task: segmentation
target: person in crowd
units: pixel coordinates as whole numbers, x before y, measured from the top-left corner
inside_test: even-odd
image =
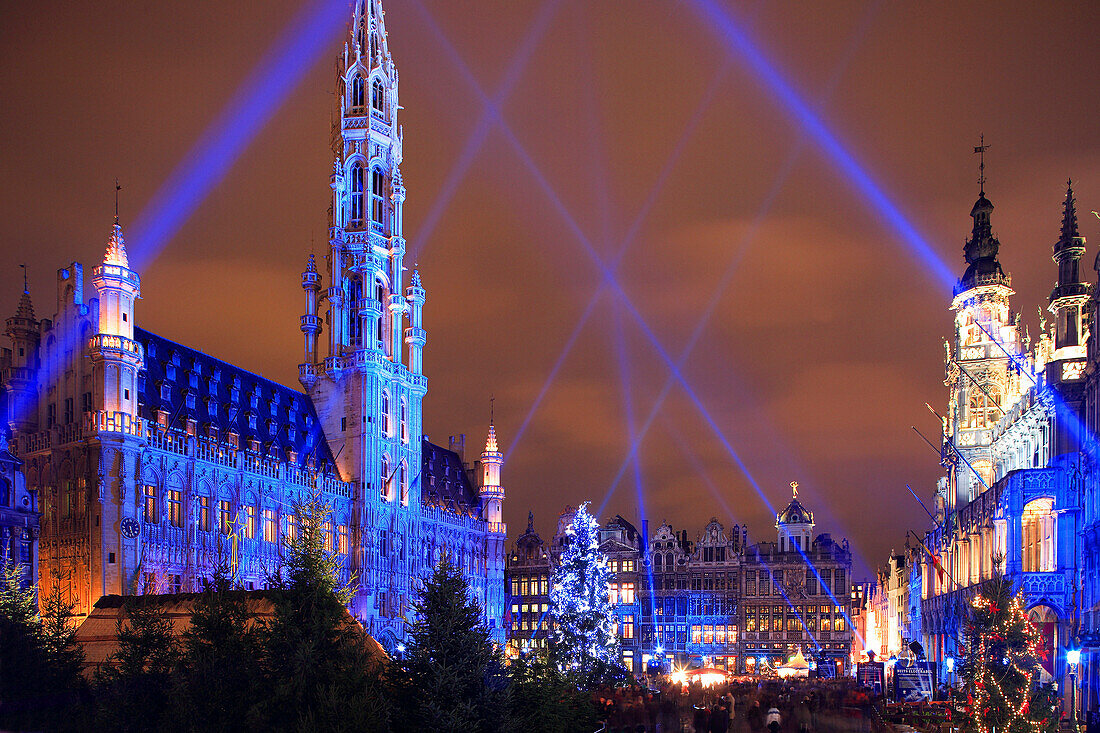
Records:
[[[766,717],[766,727],[770,733],[778,733],[781,726],[781,717],[780,712],[777,707],[771,707],[768,711]]]

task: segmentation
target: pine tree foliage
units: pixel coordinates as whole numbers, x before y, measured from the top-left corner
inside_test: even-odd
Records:
[[[566,541],[560,564],[553,573],[550,594],[550,614],[555,627],[554,637],[558,662],[568,668],[580,670],[585,675],[596,670],[616,667],[618,660],[618,641],[614,631],[615,622],[608,591],[612,575],[605,558],[599,549],[598,523],[587,510],[587,504],[581,504],[565,532]]]
[[[167,712],[171,698],[173,677],[179,658],[178,646],[171,620],[158,596],[136,596],[127,598],[116,624],[118,648],[97,671],[97,697],[96,714],[97,726],[104,729],[124,731],[152,731],[165,729],[169,722]]]
[[[972,729],[978,733],[1050,733],[1057,728],[1056,698],[1050,686],[1038,686],[1042,640],[1040,630],[1028,619],[1023,592],[1013,593],[1012,581],[1001,574],[986,582],[972,601],[965,634],[965,656],[960,672],[965,683]]]
[[[394,684],[400,704],[402,727],[412,730],[488,732],[506,730],[508,684],[499,650],[495,646],[484,623],[482,610],[471,596],[469,587],[464,577],[448,556],[444,556],[426,581],[412,609],[414,615],[409,627],[409,641],[405,655],[395,676]]]
[[[264,660],[263,671],[267,695],[249,714],[251,726],[271,730],[382,730],[387,726],[387,712],[382,686],[382,660],[375,655],[361,626],[348,615],[345,607],[351,595],[350,582],[341,578],[341,566],[332,552],[325,528],[332,511],[317,494],[295,507],[297,532],[285,545],[284,567],[279,575],[271,579],[276,590],[274,616],[263,633]]]
[[[234,731],[239,729],[251,706],[262,694],[260,671],[261,650],[259,632],[252,620],[245,592],[233,586],[228,567],[220,566],[194,603],[190,626],[182,635],[180,664],[173,703],[176,710],[176,723],[186,730]]]
[[[84,687],[80,674],[83,658],[82,648],[74,642],[74,631],[71,625],[71,606],[65,603],[58,587],[45,600],[45,615],[39,617],[37,594],[34,586],[25,583],[26,566],[6,560],[0,564],[0,725],[7,729],[61,729],[65,722],[59,713],[78,698]]]
[[[597,728],[596,714],[590,695],[574,672],[564,670],[552,660],[546,652],[539,650],[522,654],[508,666],[512,684],[510,714],[511,730],[532,733],[569,733],[573,731],[591,731]]]

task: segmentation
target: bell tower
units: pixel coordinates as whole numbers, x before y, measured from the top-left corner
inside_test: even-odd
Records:
[[[98,331],[89,344],[93,370],[93,409],[110,419],[119,414],[119,419],[127,423],[137,417],[137,400],[136,379],[144,361],[142,348],[134,339],[134,303],[140,292],[140,277],[130,268],[121,227],[116,218],[102,263],[94,268],[92,282],[98,297]]]

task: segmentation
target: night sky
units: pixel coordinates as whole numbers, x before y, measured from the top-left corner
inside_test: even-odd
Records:
[[[601,502],[626,454],[631,430],[648,416],[669,375],[637,317],[676,361],[732,261],[736,266],[683,370],[684,377],[770,502],[781,507],[795,479],[821,530],[851,539],[858,561],[874,567],[927,519],[904,485],[930,499],[941,468],[910,425],[934,438],[938,427],[923,403],[944,406],[942,341],[951,329],[948,289],[790,117],[765,82],[722,44],[693,1],[617,0],[386,0],[390,49],[399,68],[404,139],[405,231],[427,289],[425,430],[435,443],[464,431],[470,459],[483,446],[491,394],[503,450],[510,540],[524,529],[528,508],[547,539],[565,503]],[[989,195],[1004,268],[1013,274],[1014,306],[1034,336],[1055,277],[1050,248],[1057,239],[1066,178],[1075,179],[1089,278],[1100,234],[1100,116],[1100,3],[847,1],[729,3],[731,16],[877,182],[957,277],[978,186],[974,145],[986,134]],[[77,3],[3,3],[0,13],[0,242],[0,312],[14,313],[25,261],[39,318],[55,312],[54,271],[75,259],[89,267],[101,259],[113,217],[113,178],[122,180],[122,225],[136,221],[264,57],[314,5],[293,0]],[[337,31],[287,98],[261,99],[265,124],[162,247],[128,237],[132,257],[146,257],[138,325],[295,387],[301,353],[299,276],[314,240],[319,255],[326,245],[333,61],[343,35]],[[648,518],[698,533],[711,516],[749,524],[750,539],[774,539],[774,518],[684,390],[674,385],[638,450],[640,477],[630,463],[603,514],[638,518],[638,484]],[[516,436],[602,278],[577,231],[610,263],[634,227],[618,277],[631,305],[606,286],[519,442]],[[510,73],[514,82],[501,107],[509,132],[491,125],[459,175],[456,170],[484,111],[470,76],[492,97]]]

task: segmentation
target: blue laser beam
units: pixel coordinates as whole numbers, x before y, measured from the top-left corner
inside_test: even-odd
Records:
[[[493,127],[495,119],[489,112],[490,107],[486,104],[472,132],[446,178],[440,192],[419,227],[409,250],[414,257],[419,255],[447,209],[482,145]],[[499,109],[510,95],[526,68],[539,42],[546,32],[560,4],[560,0],[550,0],[543,4],[518,47],[506,70],[499,88],[490,101],[493,109]],[[412,0],[411,5],[417,9],[429,29],[438,37],[443,37],[442,30],[432,15],[420,0]],[[470,74],[468,67],[464,72]]]
[[[317,0],[295,16],[234,94],[231,99],[135,220],[129,240],[138,246],[131,254],[134,269],[140,271],[152,262],[211,191],[220,182],[258,134],[271,119],[344,29],[347,22],[347,0]]]

